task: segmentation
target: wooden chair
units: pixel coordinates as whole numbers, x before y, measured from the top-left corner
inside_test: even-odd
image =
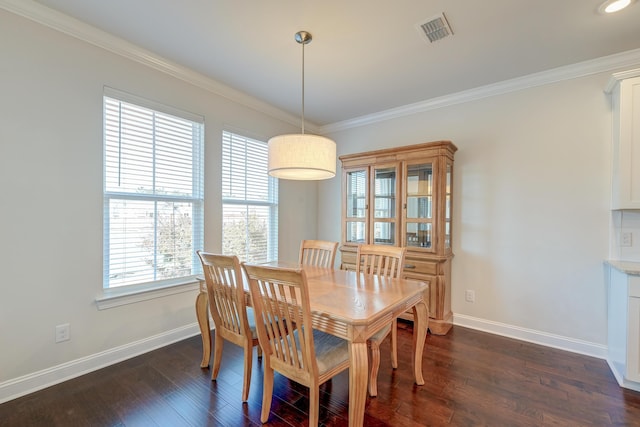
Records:
[[[386,277],[399,278],[403,270],[406,248],[381,245],[359,245],[357,249],[356,264],[356,274],[362,273],[366,275],[377,275]],[[386,326],[374,335],[368,341],[368,345],[370,349],[371,359],[370,375],[368,385],[370,396],[377,396],[377,378],[380,362],[380,344],[391,331],[391,353],[392,369],[398,368],[397,355],[397,321],[395,318],[390,325]]]
[[[338,242],[325,241],[319,240],[303,240],[300,247],[299,264],[330,268],[333,268],[334,266]]]
[[[309,426],[317,426],[319,415],[319,386],[349,367],[349,354],[347,341],[312,328],[310,307],[306,276],[303,270],[250,265],[242,263],[249,281],[251,296],[256,315],[257,330],[263,357],[264,383],[261,422],[266,423],[269,417],[274,383],[274,370],[293,381],[309,387]]]
[[[242,402],[247,401],[249,393],[252,367],[252,352],[253,346],[257,346],[258,342],[253,309],[246,306],[245,294],[241,267],[237,256],[227,256],[197,251],[202,263],[207,289],[209,304],[215,327],[215,344],[212,380],[217,378],[220,369],[224,339],[244,348],[244,376],[242,396]]]

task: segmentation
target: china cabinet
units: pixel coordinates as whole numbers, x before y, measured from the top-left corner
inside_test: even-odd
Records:
[[[640,74],[640,69],[636,69],[613,74],[606,91],[611,93],[613,122],[612,129],[613,148],[612,153],[613,162],[612,167],[612,209],[640,209]]]
[[[355,270],[356,251],[359,244],[377,244],[407,247],[403,277],[428,281],[429,289],[425,294],[425,301],[429,308],[429,328],[433,334],[446,334],[452,326],[451,302],[452,218],[452,197],[454,153],[458,149],[449,141],[436,141],[420,144],[340,156],[342,167],[342,244],[340,248],[342,268]],[[412,321],[412,313],[406,313],[402,318]]]

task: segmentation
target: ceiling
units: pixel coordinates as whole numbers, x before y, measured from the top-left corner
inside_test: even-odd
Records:
[[[640,6],[637,2],[625,11],[605,16],[596,12],[602,0],[294,0],[36,0],[41,4],[59,11],[121,38],[298,117],[301,110],[301,89],[302,47],[293,40],[297,30],[308,30],[313,36],[313,42],[305,47],[305,120],[316,126],[324,126],[350,120],[395,108],[579,62],[640,48]],[[454,35],[430,44],[416,26],[444,12]]]

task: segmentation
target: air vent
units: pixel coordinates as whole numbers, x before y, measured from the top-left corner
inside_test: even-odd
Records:
[[[431,43],[432,43],[448,36],[453,35],[453,33],[445,16],[443,12],[442,14],[432,18],[428,20],[428,21],[418,25],[420,29]]]

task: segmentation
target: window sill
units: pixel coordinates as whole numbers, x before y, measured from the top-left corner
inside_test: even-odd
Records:
[[[187,292],[198,291],[200,288],[198,280],[194,277],[189,277],[177,282],[162,285],[135,287],[116,288],[103,290],[102,294],[95,299],[98,310],[103,310],[121,306],[177,294]]]

